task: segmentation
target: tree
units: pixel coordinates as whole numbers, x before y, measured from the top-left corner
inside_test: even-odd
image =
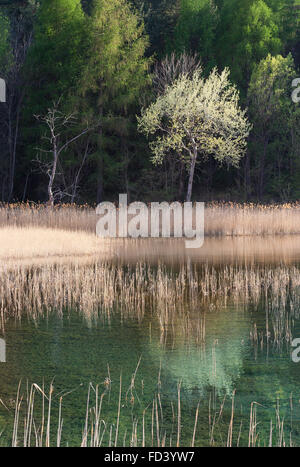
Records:
[[[279,56],[274,57],[270,55],[259,63],[252,75],[248,92],[249,113],[254,126],[251,138],[251,152],[254,157],[253,166],[253,173],[258,196],[262,198],[267,190],[277,198],[284,199],[291,197],[292,181],[299,166],[299,145],[300,141],[299,128],[300,112],[298,106],[293,103],[291,97],[291,83],[297,75],[291,54],[286,58]]]
[[[0,145],[1,149],[0,156],[0,176],[2,199],[3,201],[3,194],[8,192],[9,188],[7,187],[9,175],[9,166],[8,161],[10,161],[8,143],[8,118],[9,112],[7,103],[3,103],[1,101],[0,106]],[[1,73],[0,78],[6,81],[5,89],[7,85],[7,76],[9,68],[10,59],[9,32],[9,20],[7,16],[0,12],[0,67]],[[5,91],[5,100],[7,101],[7,93]]]
[[[45,113],[49,106],[60,99],[62,103],[67,102],[71,94],[78,92],[86,56],[86,47],[87,27],[85,15],[82,10],[80,0],[43,0],[38,11],[34,27],[34,40],[26,61],[26,71],[28,78],[28,83],[26,103],[26,112],[27,118],[32,119],[35,114]]]
[[[59,100],[53,107],[49,109],[46,115],[42,116],[36,116],[36,119],[46,125],[47,131],[43,139],[47,141],[49,149],[40,148],[38,153],[45,153],[51,156],[46,158],[43,162],[39,157],[38,162],[40,167],[48,177],[48,197],[49,204],[52,208],[57,197],[61,199],[70,193],[64,192],[59,188],[55,193],[54,187],[57,171],[60,161],[61,154],[69,148],[69,146],[91,130],[92,129],[88,126],[75,135],[67,137],[68,130],[76,125],[76,116],[73,114],[65,114],[59,110]],[[79,175],[77,172],[73,185],[73,193],[71,197],[74,201],[74,192],[77,188]],[[82,164],[86,158],[84,157]]]
[[[289,47],[289,50],[291,50],[291,46],[293,45],[297,31],[299,27],[299,22],[300,6],[298,0],[265,0],[265,3],[270,7],[274,14],[274,19],[279,29],[279,34],[282,42],[285,48]]]
[[[21,112],[22,112],[27,78],[23,71],[23,66],[32,42],[32,23],[36,9],[36,2],[33,0],[24,5],[12,6],[6,9],[6,14],[0,11],[0,67],[2,74],[2,78],[5,78],[7,86],[7,98],[0,117],[2,121],[2,144],[1,144],[3,160],[1,165],[2,171],[2,199],[10,201],[14,195],[17,151],[19,140]]]
[[[152,86],[155,97],[164,94],[168,86],[172,85],[182,74],[192,78],[195,71],[201,72],[201,63],[197,54],[191,54],[184,52],[178,55],[174,51],[159,62],[156,62],[153,73]],[[177,193],[178,199],[182,200],[184,196],[185,163],[183,159],[178,159],[171,153],[169,153],[166,158],[162,168],[160,170],[164,183],[164,191],[163,195],[166,200],[166,197],[173,196]],[[156,183],[160,181],[157,172],[155,176]],[[149,169],[148,171],[148,180],[149,178]],[[153,187],[151,191],[153,194]]]
[[[178,17],[174,33],[174,38],[175,48],[177,52],[182,52],[186,51],[199,54],[202,62],[208,69],[215,65],[214,48],[216,29],[218,22],[218,12],[214,0],[181,0],[179,10]]]
[[[247,141],[251,127],[246,116],[246,111],[239,108],[239,95],[237,89],[229,82],[229,70],[225,69],[220,75],[215,68],[206,80],[200,72],[196,70],[191,78],[186,75],[182,76],[166,89],[164,95],[158,97],[156,101],[147,109],[142,111],[142,115],[138,120],[138,127],[141,132],[154,137],[150,144],[153,155],[153,161],[156,165],[161,163],[170,150],[176,151],[185,161],[189,168],[189,179],[186,200],[191,201],[193,181],[196,163],[198,158],[214,157],[219,163],[225,163],[237,166],[246,149]]]
[[[247,87],[250,80],[253,69],[258,63],[270,53],[274,56],[282,51],[282,42],[280,38],[280,33],[275,14],[269,6],[262,0],[226,0],[221,9],[219,27],[217,33],[217,52],[218,64],[223,67],[226,66],[230,68],[233,81],[239,86],[245,96]]]
[[[86,55],[84,73],[80,82],[81,110],[95,119],[100,119],[101,125],[97,133],[93,135],[92,144],[94,148],[93,165],[93,173],[90,180],[97,193],[97,203],[102,200],[105,181],[106,186],[120,184],[129,190],[128,167],[135,153],[138,142],[135,117],[140,97],[145,91],[150,81],[148,76],[149,60],[145,56],[145,52],[148,45],[148,39],[145,33],[143,21],[127,0],[95,0],[93,11],[87,23],[87,34],[88,44]],[[120,181],[120,171],[124,177]]]
[[[156,62],[154,69],[152,82],[154,91],[156,95],[163,94],[168,86],[172,85],[176,79],[178,79],[181,75],[185,75],[191,78],[196,70],[201,71],[201,62],[197,54],[188,54],[186,51],[177,56],[174,51],[172,53],[159,62]]]
[[[131,0],[131,1],[143,17],[147,34],[149,37],[149,46],[147,49],[147,55],[150,56],[154,55],[160,59],[168,52],[173,51],[174,33],[178,16],[178,0]]]
[[[35,119],[34,115],[46,115],[49,108],[53,108],[53,102],[60,102],[60,111],[65,115],[77,113],[75,105],[79,90],[86,54],[86,18],[82,10],[80,0],[43,0],[38,8],[33,29],[33,41],[26,59],[24,69],[26,80],[24,106],[22,124],[22,132],[24,152],[19,169],[23,174],[22,180],[27,180],[27,174],[34,183],[34,188],[38,193],[33,194],[41,199],[47,192],[43,178],[37,176],[32,164],[37,147],[41,147],[44,130],[43,122]],[[68,157],[69,161],[73,159],[73,165],[77,165],[77,158],[72,152],[75,145],[69,148]],[[77,114],[84,126],[85,115]],[[75,129],[71,126],[70,131]]]

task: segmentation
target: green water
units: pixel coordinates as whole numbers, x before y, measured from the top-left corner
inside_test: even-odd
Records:
[[[10,444],[18,382],[22,379],[21,392],[26,399],[26,386],[35,383],[42,387],[44,381],[46,393],[52,380],[54,387],[51,424],[51,443],[56,444],[57,419],[59,398],[63,394],[63,425],[61,445],[80,445],[85,420],[87,395],[90,381],[102,394],[106,387],[101,416],[108,427],[103,437],[103,446],[114,442],[118,408],[121,374],[121,410],[118,443],[128,445],[136,422],[138,444],[142,444],[142,416],[145,409],[145,441],[147,445],[162,443],[164,436],[166,445],[176,445],[178,426],[178,383],[180,382],[181,423],[180,444],[188,447],[192,442],[196,409],[199,402],[199,415],[196,430],[196,445],[226,445],[234,395],[233,444],[248,445],[251,402],[256,402],[258,445],[269,444],[271,419],[273,432],[272,445],[279,443],[278,421],[276,409],[283,424],[284,443],[300,445],[300,365],[291,360],[291,347],[285,339],[279,344],[267,339],[270,314],[266,315],[267,302],[262,298],[256,306],[242,299],[237,303],[230,300],[226,304],[195,310],[189,318],[191,332],[182,334],[183,319],[179,317],[170,327],[169,332],[162,335],[157,315],[146,311],[142,318],[125,318],[115,309],[110,319],[100,319],[89,322],[78,312],[67,310],[62,315],[54,313],[34,320],[25,317],[21,320],[8,320],[5,326],[5,339],[7,347],[7,363],[1,363],[0,396],[5,406],[0,407],[1,445]],[[293,338],[300,337],[300,319],[298,311],[287,306],[285,316],[292,316],[290,326]],[[201,314],[205,314],[205,339],[197,340],[196,328]],[[41,397],[36,393],[35,422],[40,423]],[[264,341],[251,339],[254,325]],[[131,378],[138,364],[134,386],[130,389]],[[94,394],[92,390],[90,407],[94,405]],[[299,296],[299,290],[291,290],[295,297]],[[104,382],[108,376],[111,382],[108,387]],[[294,264],[298,267],[300,262],[295,257]],[[280,265],[269,264],[270,270]]]

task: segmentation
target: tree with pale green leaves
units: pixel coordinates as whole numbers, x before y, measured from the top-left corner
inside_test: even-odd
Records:
[[[159,96],[156,101],[143,111],[141,116],[138,120],[138,129],[151,138],[150,147],[152,151],[154,164],[161,164],[166,155],[171,151],[179,155],[185,162],[189,171],[189,179],[186,199],[190,202],[192,195],[192,187],[197,160],[212,157],[220,163],[237,166],[247,147],[247,140],[251,127],[246,115],[246,110],[242,110],[239,105],[239,94],[236,88],[229,80],[229,70],[225,69],[220,75],[215,68],[206,80],[199,69],[190,77],[183,74],[171,85],[167,87],[165,93]]]

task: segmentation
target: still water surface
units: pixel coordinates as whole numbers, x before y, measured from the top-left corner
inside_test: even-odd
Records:
[[[105,392],[101,417],[107,425],[102,444],[114,443],[119,399],[120,377],[122,386],[121,409],[118,444],[142,444],[142,425],[144,412],[145,444],[176,444],[178,433],[178,393],[180,401],[180,445],[190,446],[192,442],[197,404],[199,408],[194,445],[237,445],[300,444],[300,365],[293,362],[291,356],[291,340],[300,336],[300,289],[292,284],[284,301],[277,297],[269,297],[262,291],[256,304],[247,296],[219,301],[213,297],[200,308],[190,307],[188,297],[185,306],[186,313],[178,315],[162,333],[158,310],[125,317],[117,308],[108,319],[88,320],[81,314],[73,310],[64,310],[63,314],[52,313],[34,320],[27,316],[21,320],[9,319],[5,325],[5,338],[7,345],[7,363],[0,364],[0,396],[3,404],[0,409],[1,444],[10,444],[18,382],[22,380],[21,392],[26,399],[26,385],[34,383],[47,388],[53,379],[54,391],[51,425],[51,443],[56,444],[57,418],[60,396],[63,395],[63,445],[79,445],[82,439],[89,383],[98,384],[100,393]],[[262,241],[268,243],[268,250],[253,240],[237,241],[217,241],[206,246],[205,254],[186,255],[180,245],[157,243],[156,248],[146,246],[139,251],[136,244],[129,246],[126,257],[124,247],[118,251],[113,259],[116,263],[134,263],[141,256],[155,268],[158,262],[176,273],[179,264],[187,263],[200,271],[203,264],[212,263],[218,271],[235,262],[242,268],[264,268],[264,274],[284,267],[299,271],[300,262],[299,239]],[[228,441],[230,421],[233,413],[232,406],[234,410],[232,441]],[[40,407],[37,395],[36,418],[38,424]],[[276,339],[275,328],[281,332],[283,337]],[[253,413],[257,418],[253,433]],[[131,379],[137,367],[134,385]],[[133,441],[132,433],[137,433]]]

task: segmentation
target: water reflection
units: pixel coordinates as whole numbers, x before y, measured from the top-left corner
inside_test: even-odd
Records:
[[[195,409],[200,397],[203,411],[199,419],[201,439],[209,443],[212,435],[207,426],[208,412],[211,408],[207,398],[212,391],[216,399],[227,395],[229,401],[234,391],[239,415],[249,417],[249,408],[254,400],[261,404],[262,422],[262,436],[268,437],[269,423],[279,400],[284,413],[291,407],[291,393],[293,393],[293,416],[296,423],[300,421],[299,367],[290,359],[290,344],[292,339],[300,336],[300,252],[298,239],[280,238],[276,239],[208,240],[203,251],[188,252],[180,247],[180,243],[160,241],[150,248],[148,242],[141,242],[137,251],[135,242],[128,242],[125,248],[119,250],[114,246],[114,261],[85,258],[28,265],[21,263],[14,267],[6,264],[0,279],[2,329],[7,343],[7,363],[0,366],[0,397],[11,411],[19,378],[33,382],[50,381],[54,376],[57,392],[74,390],[65,402],[65,420],[69,423],[68,434],[73,443],[79,442],[85,415],[87,385],[91,380],[102,385],[109,372],[113,390],[117,386],[121,371],[123,376],[124,396],[128,394],[134,369],[141,357],[134,393],[140,411],[155,402],[162,404],[166,432],[175,425],[173,411],[177,396],[178,381],[182,381],[183,419],[187,425],[187,441],[191,436],[191,410]],[[116,389],[116,395],[111,394],[105,415],[109,417],[116,413],[119,393]],[[133,407],[124,399],[124,410],[129,409],[122,420],[123,428],[132,422]],[[5,425],[8,415],[3,407],[0,411],[0,424]],[[294,430],[290,420],[286,430]],[[136,263],[137,258],[148,260]]]
[[[186,249],[184,240],[170,239],[155,239],[121,240],[109,241],[105,244],[109,252],[108,255],[120,261],[129,262],[145,261],[155,263],[162,261],[166,263],[173,264],[180,262],[185,262],[189,259],[193,262],[204,262],[225,264],[236,263],[252,264],[257,263],[277,263],[281,262],[288,263],[296,261],[300,258],[300,235],[293,236],[235,237],[206,238],[203,247],[199,249]]]
[[[205,326],[205,338],[200,343],[190,335],[188,341],[180,332],[180,323],[174,325],[174,332],[170,332],[171,337],[169,342],[164,342],[153,339],[149,345],[149,354],[157,361],[161,359],[163,367],[167,368],[175,381],[181,380],[183,386],[189,390],[196,389],[200,394],[204,395],[208,388],[214,388],[217,394],[232,394],[237,382],[243,371],[243,361],[249,353],[250,316],[244,312],[243,307],[239,308],[232,306],[205,313],[205,325],[202,320],[202,326]],[[199,322],[195,315],[191,320],[195,330]]]
[[[76,256],[52,256],[29,258],[14,258],[0,259],[0,272],[20,266],[29,267],[33,265],[70,264],[89,264],[99,261],[108,261],[116,263],[135,264],[139,262],[145,262],[153,264],[160,262],[171,265],[186,263],[190,260],[194,263],[235,264],[248,264],[267,263],[272,264],[287,263],[293,263],[300,260],[300,235],[284,236],[275,236],[224,237],[216,238],[206,238],[203,247],[199,249],[186,249],[184,240],[176,239],[103,239],[97,243],[99,250],[98,254],[84,254]]]

